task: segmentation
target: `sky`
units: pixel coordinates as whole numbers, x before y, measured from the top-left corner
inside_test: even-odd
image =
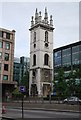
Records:
[[[53,33],[53,49],[56,48],[73,43],[79,40],[79,2],[0,2],[0,27],[3,28],[10,30],[14,30],[13,29],[16,31],[15,36],[15,51],[14,56],[17,57],[25,56],[28,57],[30,56],[30,33],[29,29],[31,25],[31,16],[35,15],[35,11],[37,7],[39,13],[40,10],[42,13],[42,18],[44,17],[45,9],[45,7],[47,7],[48,15],[49,18],[51,14],[53,17],[53,24],[55,29]]]

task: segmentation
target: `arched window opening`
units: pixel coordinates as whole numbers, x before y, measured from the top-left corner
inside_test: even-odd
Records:
[[[44,56],[44,65],[48,65],[49,57],[48,53],[47,55],[46,53]]]
[[[34,53],[33,58],[33,66],[37,65],[36,64],[36,55]]]
[[[48,42],[48,33],[49,32],[45,31],[45,42]]]
[[[34,42],[36,42],[36,32],[34,32]]]

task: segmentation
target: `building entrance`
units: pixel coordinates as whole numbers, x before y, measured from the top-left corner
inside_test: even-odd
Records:
[[[51,87],[50,84],[43,84],[43,96],[45,97],[50,94]]]
[[[37,96],[38,95],[37,86],[36,84],[31,84],[31,96]]]

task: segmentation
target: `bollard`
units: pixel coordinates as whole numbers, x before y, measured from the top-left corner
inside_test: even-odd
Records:
[[[6,112],[6,108],[5,104],[2,104],[2,114],[5,114]]]

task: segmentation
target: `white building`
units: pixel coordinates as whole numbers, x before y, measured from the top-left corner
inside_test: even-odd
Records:
[[[48,15],[46,7],[45,9],[45,13],[43,21],[42,19],[41,12],[38,13],[37,8],[35,14],[35,19],[32,15],[31,26],[30,30],[29,28],[30,32],[30,72],[29,89],[29,95],[37,95],[41,97],[42,96],[46,96],[48,95],[50,91],[51,83],[53,76],[53,29],[54,31],[53,24],[52,16],[51,14],[49,22],[48,20]]]

